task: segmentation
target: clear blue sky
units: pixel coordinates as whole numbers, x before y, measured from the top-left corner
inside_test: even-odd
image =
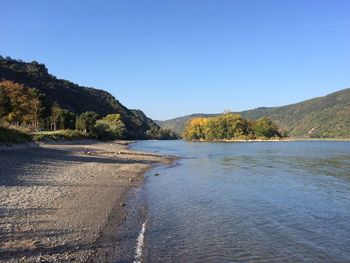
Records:
[[[36,60],[47,65],[51,74],[80,84],[108,90],[128,108],[139,108],[153,119],[165,119],[193,113],[216,113],[228,109],[237,111],[263,106],[275,106],[287,104],[322,95],[350,86],[350,0],[186,0],[143,0],[105,1],[51,0],[33,1],[1,0],[0,5],[0,54],[27,61]]]

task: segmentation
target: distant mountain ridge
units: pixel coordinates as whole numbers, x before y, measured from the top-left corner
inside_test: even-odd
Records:
[[[322,97],[319,97],[293,104],[279,107],[261,107],[256,109],[239,112],[236,112],[246,119],[256,120],[261,117],[266,116],[270,118],[283,130],[287,131],[289,136],[302,137],[323,137],[327,138],[342,137],[350,138],[350,87],[327,95]],[[161,127],[169,129],[179,134],[183,133],[187,121],[195,117],[205,117],[216,116],[220,114],[194,114],[164,121],[156,121]]]
[[[101,116],[114,113],[120,113],[127,129],[127,137],[133,139],[142,139],[146,138],[146,132],[150,130],[155,131],[161,130],[159,126],[149,118],[141,110],[130,110],[119,102],[116,98],[106,91],[88,87],[81,86],[69,81],[57,78],[49,73],[45,65],[34,61],[29,63],[9,58],[4,59],[0,55],[0,80],[9,80],[26,85],[31,88],[35,88],[45,95],[48,104],[58,103],[63,108],[67,109],[72,112],[78,114],[88,111],[94,111]]]

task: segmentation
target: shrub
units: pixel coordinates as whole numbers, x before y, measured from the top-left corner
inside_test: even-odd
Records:
[[[80,139],[89,138],[89,134],[88,136],[86,133],[75,130],[59,130],[57,131],[49,131],[39,132],[34,135],[34,139],[35,141],[50,140],[60,140],[64,139],[65,140],[69,140]]]

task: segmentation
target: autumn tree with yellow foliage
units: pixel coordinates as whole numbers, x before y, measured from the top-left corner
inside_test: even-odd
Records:
[[[18,126],[24,123],[29,126],[38,127],[41,109],[41,102],[38,95],[35,90],[27,87],[23,85],[10,81],[0,81],[0,118],[10,123]]]
[[[261,118],[256,121],[250,121],[243,118],[238,114],[230,113],[225,113],[217,117],[203,118],[192,118],[187,124],[183,137],[188,140],[201,140],[205,141],[245,139],[268,139],[274,137],[280,139],[281,135],[276,125],[272,121],[265,117]]]

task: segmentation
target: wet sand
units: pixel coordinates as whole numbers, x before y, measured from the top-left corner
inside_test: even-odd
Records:
[[[173,158],[153,154],[141,153],[128,150],[126,142],[113,142],[105,143],[89,140],[62,143],[49,143],[24,147],[0,147],[0,262],[132,262],[136,239],[142,223],[143,210],[139,195],[145,171],[155,164],[168,164],[172,162]]]

